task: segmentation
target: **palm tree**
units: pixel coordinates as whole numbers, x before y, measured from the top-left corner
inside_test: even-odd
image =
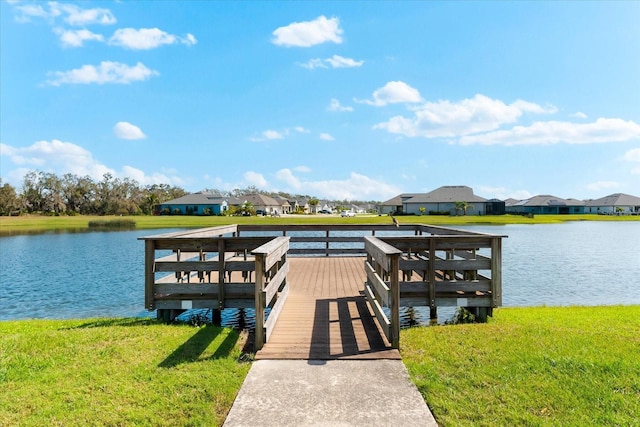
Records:
[[[317,213],[317,207],[319,203],[319,200],[316,198],[310,198],[308,202],[309,205],[312,206],[312,213]]]
[[[461,210],[462,210],[464,215],[466,215],[467,209],[471,208],[473,210],[474,206],[465,201],[457,201],[456,200],[455,205],[456,214]]]

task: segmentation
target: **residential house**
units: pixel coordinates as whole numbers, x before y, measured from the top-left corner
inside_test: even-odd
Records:
[[[220,195],[208,192],[197,192],[158,204],[154,208],[154,214],[159,215],[221,215],[228,209],[229,205],[228,198]]]
[[[318,205],[318,212],[323,211],[335,212],[335,206],[327,200],[322,200]]]
[[[279,195],[273,197],[274,200],[280,205],[279,212],[280,213],[284,214],[288,214],[292,213],[292,206],[289,201],[285,198]]]
[[[403,205],[404,201],[408,200],[420,194],[421,193],[403,193],[393,198],[379,204],[378,207],[378,214],[382,215],[389,214],[403,214]]]
[[[580,214],[584,212],[585,202],[575,199],[565,199],[551,195],[537,195],[528,199],[522,200],[518,202],[507,205],[505,210],[509,213],[524,214]]]
[[[625,214],[640,215],[640,197],[622,193],[616,193],[594,200],[588,200],[585,204],[585,213],[604,214],[610,215],[613,214]]]
[[[281,213],[282,204],[274,199],[272,197],[260,194],[251,194],[238,197],[236,207],[240,207],[246,204],[252,204],[254,211],[261,211],[268,215],[273,214],[277,214]]]
[[[311,212],[311,205],[309,204],[307,199],[301,199],[294,201],[293,209],[294,213],[302,213],[307,214]]]

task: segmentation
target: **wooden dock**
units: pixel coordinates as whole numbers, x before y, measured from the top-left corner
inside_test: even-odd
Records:
[[[365,257],[312,257],[300,258],[290,257],[289,261],[291,265],[287,279],[290,289],[287,300],[281,311],[273,332],[265,345],[256,355],[256,359],[307,359],[320,360],[343,359],[400,359],[399,351],[392,348],[380,329],[364,295],[364,284],[366,277],[364,267]]]
[[[502,303],[502,236],[419,224],[385,225],[290,225],[273,224],[269,225],[232,225],[182,231],[139,238],[145,242],[145,308],[157,311],[158,317],[168,321],[187,309],[208,308],[218,311],[227,308],[254,308],[256,321],[254,345],[258,359],[364,359],[397,358],[400,344],[400,307],[429,306],[431,320],[437,319],[437,307],[466,307],[482,322]]]

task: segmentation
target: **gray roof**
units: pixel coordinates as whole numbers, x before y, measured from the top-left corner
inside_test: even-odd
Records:
[[[272,198],[280,205],[283,206],[291,206],[291,205],[288,199],[284,198],[283,196],[277,195]]]
[[[616,193],[598,199],[586,201],[586,206],[592,207],[603,206],[640,206],[640,198],[635,196],[622,193]]]
[[[393,198],[381,203],[380,206],[402,206],[402,205],[404,201],[416,196],[420,194],[421,193],[403,193],[393,197]]]
[[[250,203],[254,206],[279,207],[283,205],[271,197],[265,195],[259,194],[248,194],[250,195],[245,195],[238,198],[239,204],[243,204],[245,201]]]
[[[487,199],[474,195],[472,188],[465,186],[444,186],[425,194],[419,194],[403,202],[406,203],[447,203],[449,202],[454,203],[459,201],[462,202],[485,202]]]
[[[522,200],[518,202],[513,204],[512,206],[583,206],[585,202],[580,200],[574,199],[565,199],[551,195],[537,195],[528,199]]]

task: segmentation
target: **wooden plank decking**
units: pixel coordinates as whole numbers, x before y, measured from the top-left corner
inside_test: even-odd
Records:
[[[399,352],[392,348],[380,330],[363,294],[365,278],[364,265],[364,258],[356,257],[322,257],[300,258],[289,257],[291,267],[288,276],[290,292],[270,339],[256,355],[256,359],[307,359],[320,360],[343,359],[400,359]]]

